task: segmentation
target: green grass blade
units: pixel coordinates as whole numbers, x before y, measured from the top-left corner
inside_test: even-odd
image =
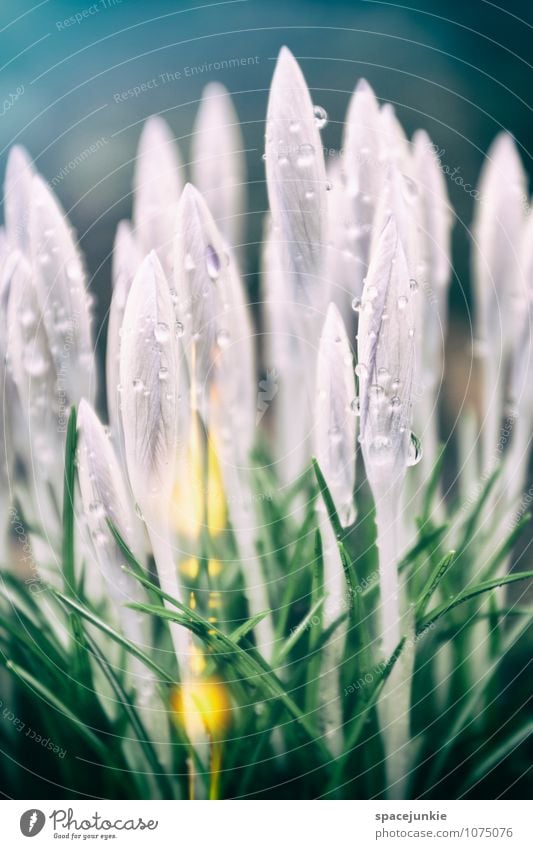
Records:
[[[76,726],[76,730],[89,746],[97,752],[103,763],[113,764],[112,753],[89,727],[71,711],[69,707],[37,679],[17,664],[8,660],[5,665],[29,690],[38,695],[47,702],[48,706],[56,709],[61,715],[65,719]]]
[[[176,684],[176,679],[156,663],[136,646],[124,637],[101,619],[95,614],[73,599],[69,598],[58,591],[53,591],[59,600],[72,609],[84,619],[104,633],[134,656],[138,658],[142,663],[158,675],[162,681],[172,684]]]
[[[507,738],[478,763],[473,771],[461,785],[458,794],[457,798],[461,798],[489,773],[511,754],[533,734],[533,720],[527,720],[521,727]]]
[[[442,604],[430,612],[427,617],[417,624],[417,633],[422,632],[451,610],[469,600],[477,596],[504,585],[532,579],[533,577],[533,571],[525,571],[482,582],[470,588],[464,590],[449,601]]]
[[[324,603],[325,599],[323,596],[313,604],[308,612],[291,634],[276,654],[273,665],[280,666],[291,651],[306,631],[312,619]]]
[[[75,592],[75,549],[74,528],[75,516],[74,511],[75,461],[77,438],[77,415],[75,407],[71,407],[69,418],[66,437],[64,476],[63,509],[62,565],[65,593],[70,594]]]
[[[224,660],[234,669],[235,674],[256,688],[267,701],[273,698],[281,701],[289,714],[303,731],[308,739],[315,745],[323,760],[328,761],[330,757],[329,753],[317,736],[316,731],[286,691],[273,670],[258,654],[252,655],[251,648],[247,651],[218,629],[215,624],[203,618],[196,612],[173,600],[174,605],[184,611],[180,613],[154,605],[132,604],[129,607],[185,626],[204,641],[215,655]],[[167,594],[161,593],[164,598]]]
[[[423,616],[432,597],[437,588],[451,566],[455,557],[455,551],[451,551],[443,557],[439,564],[435,567],[426,584],[421,591],[419,600],[416,609],[416,617],[419,618]]]
[[[163,799],[173,799],[175,794],[171,783],[161,764],[140,716],[132,699],[127,695],[114,671],[92,638],[87,637],[89,648],[99,665],[108,681],[128,719],[146,758],[148,764],[152,770],[153,776],[160,788]]]

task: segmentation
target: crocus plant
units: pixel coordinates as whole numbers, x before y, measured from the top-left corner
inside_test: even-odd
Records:
[[[89,760],[125,776],[125,792],[170,797],[237,795],[270,791],[260,772],[270,771],[273,787],[306,772],[305,795],[438,795],[455,750],[479,704],[486,704],[497,665],[532,620],[526,607],[512,612],[500,587],[532,576],[511,569],[514,543],[527,518],[524,491],[532,425],[531,383],[532,221],[524,203],[526,180],[517,147],[509,134],[499,135],[487,157],[478,194],[472,243],[477,357],[482,389],[475,429],[470,409],[459,446],[459,479],[467,467],[473,489],[462,502],[444,491],[438,414],[446,334],[453,217],[436,148],[424,130],[408,140],[390,104],[381,105],[366,80],[358,82],[348,108],[341,152],[325,161],[321,136],[328,114],[313,102],[297,60],[283,47],[275,69],[266,116],[264,159],[269,208],[265,217],[260,280],[261,304],[251,304],[247,286],[250,257],[245,244],[245,148],[232,98],[220,84],[208,84],[193,128],[190,167],[184,163],[170,129],[160,116],[148,118],[140,138],[134,178],[132,220],[119,223],[114,244],[104,386],[100,386],[86,267],[64,211],[23,148],[13,147],[7,165],[0,250],[0,304],[2,360],[2,587],[0,647],[15,681],[63,719]],[[474,632],[487,643],[483,667],[469,663],[471,625],[490,615],[490,626]],[[504,753],[530,730],[521,726],[497,744]],[[465,780],[473,784],[484,772],[477,759]],[[33,575],[18,548],[22,532]]]

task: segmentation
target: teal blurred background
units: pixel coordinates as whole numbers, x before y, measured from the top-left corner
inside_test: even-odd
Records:
[[[530,49],[533,14],[530,2],[507,2],[504,10],[485,0],[417,0],[417,10],[389,2],[325,0],[231,0],[227,2],[112,0],[85,2],[2,0],[0,15],[1,83],[1,173],[9,146],[17,141],[25,145],[69,212],[86,256],[97,305],[98,327],[105,318],[109,297],[109,256],[118,219],[130,216],[133,157],[144,118],[160,111],[172,127],[187,163],[191,126],[204,85],[217,78],[232,92],[245,135],[249,182],[248,240],[251,244],[248,281],[252,295],[256,292],[257,242],[266,201],[262,155],[267,94],[278,49],[286,43],[299,59],[316,103],[325,107],[330,119],[323,136],[326,147],[339,147],[347,102],[358,78],[365,75],[381,100],[392,101],[409,136],[418,127],[425,127],[442,153],[443,164],[467,185],[475,186],[487,146],[502,127],[516,136],[527,170],[531,170],[530,139],[533,127]],[[458,218],[454,235],[455,278],[451,294],[454,313],[469,321],[467,236],[472,217],[472,199],[468,191],[448,176],[448,187]],[[201,69],[206,64],[252,57],[248,65],[218,71]],[[98,149],[65,175],[61,170],[93,144]],[[121,94],[154,78],[158,84],[136,96],[121,98]],[[66,20],[80,14],[79,22]]]

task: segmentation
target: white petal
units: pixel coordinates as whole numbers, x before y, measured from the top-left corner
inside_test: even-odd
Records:
[[[160,116],[152,116],[145,123],[139,143],[134,180],[134,204],[133,217],[134,233],[142,254],[146,255],[152,250],[156,251],[166,274],[170,277],[172,266],[172,245],[177,205],[183,184],[182,173],[182,166],[177,145],[167,124]]]
[[[232,247],[240,245],[242,241],[245,207],[245,173],[244,144],[237,115],[230,96],[224,86],[218,83],[209,83],[204,90],[192,135],[192,170],[193,182],[204,197],[223,236]]]
[[[321,137],[316,123],[309,91],[299,66],[289,50],[284,47],[280,52],[272,82],[268,105],[266,132],[266,170],[269,201],[275,238],[281,242],[286,281],[294,301],[323,310],[329,300],[324,282],[319,276],[325,250],[327,231],[327,182]]]
[[[495,358],[499,362],[501,347],[500,340],[503,335],[503,350],[508,352],[513,340],[513,300],[516,295],[515,288],[519,273],[518,264],[527,203],[525,188],[525,173],[513,139],[509,134],[502,133],[496,139],[489,150],[481,175],[474,224],[474,277],[476,296],[478,338],[491,349]]]
[[[103,426],[90,405],[82,398],[78,413],[78,475],[84,519],[88,528],[96,556],[112,597],[118,604],[141,600],[142,596],[139,583],[123,572],[124,556],[111,534],[108,522],[112,523],[131,550],[138,556],[141,550],[139,523],[132,508],[130,498],[114,450]],[[131,611],[123,613],[123,620],[127,631],[128,618],[136,616]]]
[[[135,498],[143,511],[152,511],[169,499],[172,491],[177,450],[177,427],[179,387],[178,382],[178,341],[175,332],[171,294],[163,270],[154,251],[142,263],[129,292],[122,327],[120,358],[121,412],[129,477]]]
[[[419,268],[416,276],[420,306],[420,325],[423,330],[420,334],[420,346],[421,380],[424,387],[437,387],[442,375],[447,322],[447,307],[448,287],[451,275],[451,233],[453,218],[442,169],[433,144],[425,131],[419,130],[413,135],[413,153],[418,191],[418,220]],[[422,415],[427,416],[427,409]]]
[[[68,407],[60,391],[56,369],[50,352],[48,340],[40,311],[31,268],[27,260],[18,253],[11,279],[8,314],[8,359],[10,371],[18,393],[28,431],[27,436],[30,442],[32,454],[31,465],[36,474],[51,482],[61,491],[61,474]]]
[[[409,272],[395,221],[391,216],[382,232],[372,256],[363,296],[359,327],[357,373],[359,377],[359,387],[361,418],[361,440],[367,473],[370,477],[392,468],[400,474],[408,464],[409,457],[411,409],[415,343],[414,310],[409,283]]]
[[[302,340],[291,295],[284,285],[285,281],[280,253],[280,242],[272,238],[270,221],[266,221],[264,230],[262,260],[262,290],[266,336],[265,341],[267,376],[259,390],[257,401],[257,418],[258,424],[267,412],[273,420],[272,452],[277,464],[277,472],[286,485],[291,482],[300,474],[310,458],[306,437],[309,431],[308,422],[312,416],[307,381],[302,374],[302,363],[310,350]],[[314,355],[307,367],[313,368]]]
[[[531,389],[533,376],[533,215],[530,211],[523,233],[520,255],[519,277],[516,287],[519,294],[515,311],[515,329],[512,356],[511,387],[510,400],[514,407],[514,411],[517,416],[525,416],[529,430],[533,423],[533,399]]]
[[[356,417],[354,409],[355,395],[355,385],[352,353],[341,315],[334,304],[330,304],[319,345],[317,375],[317,397],[315,427],[315,446],[316,456],[334,500],[336,508],[343,525],[350,525],[354,519],[353,497],[355,482]]]
[[[70,404],[77,403],[83,397],[90,398],[94,392],[95,370],[90,323],[90,313],[86,288],[86,277],[81,258],[64,213],[53,194],[39,175],[33,178],[30,214],[31,259],[38,297],[51,351],[62,386]]]
[[[347,237],[348,241],[347,248],[353,255],[355,264],[352,286],[352,297],[361,298],[363,281],[368,269],[373,224],[375,219],[385,175],[386,153],[383,141],[383,124],[378,103],[372,89],[365,80],[360,80],[351,99],[346,119],[343,148],[343,161],[346,178],[346,192],[349,219]]]
[[[120,438],[121,430],[119,408],[120,358],[120,335],[127,298],[135,275],[141,263],[141,256],[133,236],[129,222],[121,221],[118,226],[113,251],[112,273],[113,291],[109,314],[107,337],[106,362],[106,380],[108,411],[110,424],[115,437]]]
[[[32,162],[25,149],[17,145],[10,149],[7,163],[4,187],[4,202],[6,229],[11,248],[17,248],[28,256],[30,250],[29,228],[30,210],[30,205],[32,190],[32,180],[35,173]]]

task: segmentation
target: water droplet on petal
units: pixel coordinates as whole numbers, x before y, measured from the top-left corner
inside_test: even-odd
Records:
[[[154,334],[156,341],[162,344],[166,343],[169,339],[170,333],[169,328],[167,324],[163,322],[158,322],[154,328]]]
[[[217,334],[217,343],[220,348],[224,348],[228,346],[230,341],[230,336],[227,330],[220,330]]]
[[[371,463],[378,466],[386,464],[391,459],[392,449],[392,444],[390,438],[383,436],[376,436],[370,443],[368,450]]]
[[[397,302],[398,309],[402,311],[405,310],[408,304],[408,298],[404,295],[402,295],[398,297]]]
[[[206,266],[209,277],[213,280],[217,279],[220,273],[221,266],[220,259],[216,251],[211,245],[207,245],[205,256]]]
[[[412,466],[416,465],[421,460],[422,456],[422,448],[421,443],[417,436],[411,431],[410,437],[410,441],[407,461],[407,465]]]
[[[316,105],[313,108],[315,120],[315,124],[319,130],[323,129],[327,125],[328,119],[328,115],[325,109],[322,106]]]
[[[314,160],[315,152],[313,145],[307,143],[303,143],[298,147],[297,164],[298,166],[303,168],[312,165]]]

